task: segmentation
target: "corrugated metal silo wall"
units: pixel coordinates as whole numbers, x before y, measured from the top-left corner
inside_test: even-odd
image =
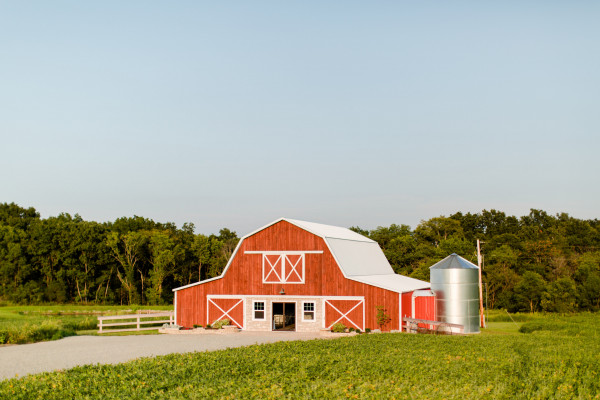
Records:
[[[465,333],[476,333],[480,332],[479,325],[479,301],[478,270],[474,268],[472,269],[450,268],[446,269],[430,269],[431,289],[436,293],[436,308],[439,321],[464,325],[465,329]]]

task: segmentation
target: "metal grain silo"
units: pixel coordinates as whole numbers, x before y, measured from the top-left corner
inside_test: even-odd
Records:
[[[431,289],[436,295],[436,305],[438,320],[445,322],[464,325],[464,333],[479,333],[479,299],[478,268],[479,267],[454,253],[430,267],[430,277]]]

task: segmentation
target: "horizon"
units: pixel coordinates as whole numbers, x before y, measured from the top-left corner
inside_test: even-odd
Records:
[[[402,222],[391,222],[387,224],[372,227],[353,224],[348,226],[334,225],[346,228],[358,228],[370,231],[383,227],[384,228],[394,225],[407,225],[413,232],[420,223],[430,220],[431,218],[442,217],[450,218],[453,214],[461,213],[464,215],[468,213],[475,214],[480,214],[484,211],[494,211],[504,213],[506,217],[514,217],[519,220],[523,217],[528,216],[530,212],[520,215],[508,213],[503,210],[493,209],[484,209],[475,212],[469,211],[465,212],[460,210],[452,212],[446,215],[437,215],[425,219],[421,219],[419,223],[413,226]],[[52,218],[57,217],[62,214],[67,214],[72,217],[79,216],[85,221],[90,222],[96,222],[101,224],[108,223],[113,223],[120,218],[127,218],[140,217],[149,219],[157,223],[165,224],[172,223],[180,230],[185,223],[193,223],[190,221],[185,221],[181,223],[168,220],[157,220],[141,215],[122,216],[111,220],[106,220],[102,221],[86,218],[78,213],[73,213],[66,211],[60,212],[55,215],[45,216],[34,206],[25,206],[12,202],[18,206],[26,209],[32,207],[39,214],[41,219]],[[218,235],[221,229],[228,229],[233,232],[239,237],[241,237],[282,218],[289,219],[295,219],[285,216],[281,216],[269,221],[265,221],[260,225],[251,228],[244,232],[241,232],[229,226],[221,226],[216,231],[210,232],[204,232],[198,231],[198,227],[194,225],[194,234],[201,234],[206,236],[213,235]],[[568,214],[569,217],[581,220],[593,221],[597,221],[598,217],[590,218],[579,218],[563,211],[563,212],[552,213],[542,209],[530,208],[530,210],[537,210],[545,212],[552,217],[557,217],[564,213]],[[333,225],[322,222],[304,220],[302,221],[329,225]]]

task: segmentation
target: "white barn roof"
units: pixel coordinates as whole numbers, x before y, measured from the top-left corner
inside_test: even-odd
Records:
[[[241,238],[239,243],[221,276],[181,287],[173,289],[175,291],[223,277],[236,254],[243,240],[281,221],[285,221],[324,239],[326,243],[346,278],[396,292],[401,293],[421,289],[429,289],[431,285],[427,282],[396,274],[395,273],[377,242],[346,228],[285,218],[281,218]]]
[[[372,243],[376,243],[376,242],[347,228],[340,227],[316,223],[297,220],[284,218],[281,219],[269,224],[269,226],[281,220],[284,220],[323,238],[330,238]]]

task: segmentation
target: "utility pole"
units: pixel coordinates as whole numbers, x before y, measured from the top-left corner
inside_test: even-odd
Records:
[[[482,290],[482,259],[480,245],[480,241],[481,240],[477,239],[477,256],[479,271],[478,270],[479,276],[479,291],[480,313],[480,327],[483,328],[485,327],[485,323],[483,303]]]

